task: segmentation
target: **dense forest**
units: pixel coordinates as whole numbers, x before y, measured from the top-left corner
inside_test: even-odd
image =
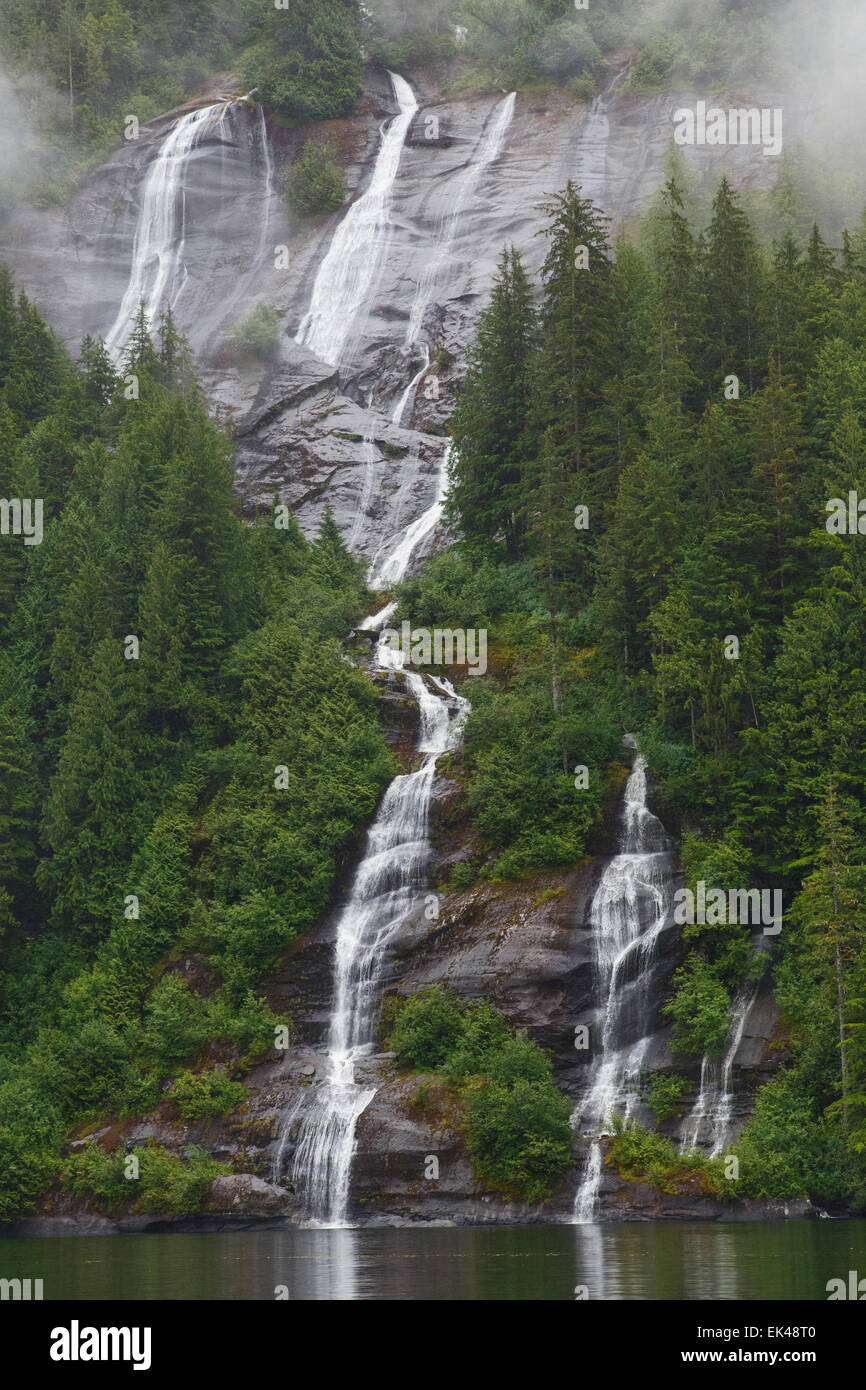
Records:
[[[472,712],[457,763],[477,848],[444,888],[569,866],[593,844],[624,728],[634,730],[658,780],[667,823],[679,826],[688,881],[783,888],[786,920],[770,961],[785,1028],[783,1069],[762,1091],[740,1146],[742,1193],[862,1203],[866,1143],[863,732],[863,565],[860,536],[828,528],[828,502],[857,490],[865,424],[866,257],[858,236],[829,248],[818,229],[761,246],[727,182],[719,186],[707,228],[690,226],[684,191],[672,176],[647,217],[642,245],[609,242],[602,215],[570,185],[540,210],[547,250],[538,291],[509,247],[472,346],[456,411],[449,515],[458,540],[400,588],[401,612],[419,623],[488,627],[492,671],[473,681]],[[238,1097],[236,1078],[272,1041],[275,1022],[255,992],[268,963],[322,911],[341,848],[372,809],[393,765],[377,728],[370,683],[340,659],[339,641],[365,610],[365,585],[329,517],[311,546],[279,511],[244,525],[232,498],[230,446],[212,423],[169,315],[153,343],[142,311],[120,377],[92,340],[73,365],[7,275],[2,282],[2,418],[10,494],[45,497],[44,544],[3,544],[2,702],[3,816],[2,1128],[5,1215],[34,1199],[57,1169],[59,1143],[74,1118],[145,1111],[171,1085],[192,1114],[223,1113]],[[733,990],[756,962],[747,926],[686,926],[686,956],[667,1007],[681,1059],[722,1050]],[[180,980],[172,962],[198,950],[212,974],[203,993]],[[193,1074],[181,1069],[213,1039],[209,1066]]]
[[[684,190],[672,176],[647,217],[644,245],[609,241],[603,215],[570,184],[543,209],[547,253],[536,293],[515,250],[508,248],[469,356],[465,384],[452,421],[454,446],[448,509],[460,540],[402,588],[404,612],[421,623],[488,625],[496,674],[476,681],[463,754],[466,802],[481,840],[474,872],[496,878],[572,862],[587,849],[602,810],[606,771],[624,727],[635,731],[660,783],[664,817],[681,828],[685,875],[725,891],[745,885],[783,889],[785,921],[771,962],[785,1025],[786,1065],[759,1094],[755,1116],[742,1139],[739,1190],[756,1195],[863,1200],[866,1175],[866,974],[863,642],[866,571],[860,531],[839,523],[837,503],[861,486],[866,404],[866,244],[848,233],[831,249],[815,225],[804,241],[790,230],[769,247],[760,244],[727,180],[720,183],[707,227],[690,226]],[[722,923],[685,926],[687,954],[667,1009],[682,1058],[722,1052],[733,991],[747,972],[765,967],[748,927]],[[586,790],[569,773],[588,766]],[[466,864],[456,886],[472,882],[473,866]]]
[[[281,508],[245,524],[232,493],[231,449],[212,422],[169,314],[162,318],[155,347],[142,310],[119,378],[100,343],[84,342],[79,363],[71,362],[6,273],[0,279],[0,380],[5,496],[44,499],[44,538],[38,546],[5,534],[0,552],[3,625],[0,652],[0,757],[4,789],[0,836],[2,967],[0,978],[0,1212],[5,1218],[38,1195],[57,1168],[60,1139],[75,1116],[147,1110],[173,1076],[189,1114],[222,1113],[239,1099],[232,1077],[273,1044],[276,1023],[254,989],[265,967],[322,912],[341,852],[358,824],[368,818],[394,765],[376,723],[372,685],[343,661],[339,640],[366,610],[364,578],[328,516],[311,545]],[[194,989],[177,974],[179,958],[199,951],[209,971],[206,989]],[[193,1077],[179,1065],[211,1043],[211,1064]]]

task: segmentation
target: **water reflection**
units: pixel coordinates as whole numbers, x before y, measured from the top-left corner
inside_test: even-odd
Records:
[[[270,1300],[288,1296],[289,1301],[418,1300],[575,1300],[585,1286],[587,1300],[825,1300],[827,1280],[846,1276],[849,1268],[866,1272],[866,1221],[798,1221],[787,1223],[626,1224],[467,1228],[335,1229],[287,1229],[217,1234],[179,1234],[23,1240],[0,1238],[0,1278],[43,1278],[45,1299]]]

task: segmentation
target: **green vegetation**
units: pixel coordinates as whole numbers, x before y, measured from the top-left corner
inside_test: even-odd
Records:
[[[312,141],[307,141],[300,158],[288,168],[286,182],[286,188],[289,205],[295,211],[304,215],[333,212],[341,208],[346,196],[346,188],[342,173],[333,161],[333,154],[329,146],[318,146]]]
[[[619,1116],[613,1116],[612,1135],[608,1142],[605,1163],[615,1169],[624,1180],[648,1183],[659,1191],[672,1195],[688,1192],[715,1196],[724,1202],[736,1196],[735,1185],[726,1180],[723,1159],[709,1160],[697,1153],[680,1153],[671,1139],[658,1133],[647,1131],[634,1121],[623,1121]]]
[[[173,1213],[191,1215],[205,1208],[213,1178],[230,1171],[227,1166],[217,1163],[199,1149],[190,1148],[183,1159],[158,1146],[136,1147],[127,1154],[122,1148],[107,1153],[97,1145],[91,1143],[64,1162],[61,1175],[64,1187],[72,1193],[93,1203],[98,1210],[117,1213],[131,1212],[152,1214]],[[137,1177],[127,1176],[131,1169],[130,1158],[137,1160]]]
[[[279,330],[279,316],[273,307],[263,303],[259,303],[237,331],[235,339],[241,350],[263,359],[272,356],[277,346]]]
[[[247,89],[255,88],[257,97],[283,117],[320,120],[347,115],[354,107],[362,91],[362,62],[359,35],[359,15],[356,0],[292,0],[289,7],[278,10],[271,4],[260,3],[259,35],[241,63],[241,81]]]
[[[614,75],[609,61],[617,54],[632,57],[629,88],[640,91],[683,88],[695,83],[766,78],[773,72],[787,73],[796,61],[796,53],[787,53],[771,23],[780,8],[779,0],[757,0],[745,8],[732,0],[716,5],[696,5],[693,0],[669,0],[663,7],[653,0],[610,0],[578,11],[573,0],[473,0],[469,3],[435,1],[422,11],[387,0],[370,0],[367,47],[370,59],[398,69],[444,60],[459,61],[457,83],[517,87],[566,83],[575,99],[591,99]]]
[[[448,513],[459,542],[401,588],[401,616],[428,626],[488,626],[489,673],[474,680],[462,762],[462,809],[477,836],[473,864],[481,877],[507,877],[570,862],[591,847],[623,727],[636,732],[660,787],[662,816],[672,828],[682,825],[686,881],[723,889],[769,887],[782,891],[786,917],[777,942],[735,923],[684,926],[686,954],[667,1005],[677,1051],[693,1056],[723,1052],[735,990],[771,967],[787,1040],[786,1070],[763,1092],[743,1145],[742,1191],[862,1202],[866,1157],[866,868],[862,852],[866,822],[866,719],[862,695],[866,562],[858,537],[827,531],[827,500],[861,491],[866,405],[866,243],[862,223],[831,246],[808,218],[785,169],[763,209],[778,230],[774,243],[763,242],[727,180],[717,188],[705,226],[691,223],[696,194],[677,163],[644,221],[641,241],[609,244],[603,217],[571,184],[544,206],[547,255],[535,293],[516,252],[508,248],[468,357],[465,383],[454,414]],[[740,644],[734,660],[725,646],[732,634]],[[572,774],[587,766],[586,789]]]
[[[44,498],[44,538],[38,546],[8,534],[0,547],[0,756],[5,784],[0,829],[0,1216],[7,1219],[33,1204],[57,1170],[60,1145],[69,1127],[100,1115],[131,1116],[153,1107],[183,1064],[170,1096],[188,1118],[224,1113],[243,1098],[236,1074],[267,1051],[277,1022],[258,993],[257,983],[295,936],[319,919],[345,846],[372,811],[395,766],[378,728],[372,685],[343,660],[339,639],[370,606],[360,567],[347,552],[329,512],[311,545],[284,509],[265,510],[247,524],[235,499],[229,442],[211,420],[169,313],[154,344],[143,310],[138,315],[123,371],[138,376],[140,398],[128,401],[101,343],[87,340],[75,365],[0,269],[0,425],[4,497]],[[195,961],[194,978],[183,978],[182,961]],[[204,1047],[215,1070],[199,1070]]]
[[[70,148],[80,155],[122,141],[126,116],[134,113],[142,123],[182,102],[209,74],[232,67],[238,49],[254,37],[269,7],[261,0],[201,0],[193,8],[179,0],[27,0],[0,0],[0,42],[5,68],[16,82],[20,113],[41,130],[55,149],[50,165],[62,179]]]
[[[658,1125],[675,1116],[681,1116],[684,1112],[686,1102],[692,1088],[688,1078],[673,1072],[652,1072],[646,1080],[645,1093],[645,1100]]]
[[[231,1079],[223,1068],[217,1067],[198,1074],[188,1070],[182,1071],[172,1085],[169,1096],[183,1118],[187,1120],[214,1119],[231,1113],[244,1099],[246,1091],[242,1084]]]
[[[122,142],[130,113],[142,124],[180,104],[215,73],[234,72],[242,92],[251,92],[281,118],[321,120],[351,113],[363,88],[359,13],[355,0],[296,0],[279,11],[271,0],[197,0],[196,5],[169,0],[0,0],[0,50],[14,90],[12,102],[30,152],[15,174],[19,187],[37,182],[35,196],[40,205],[64,201],[75,174],[107,148]],[[10,199],[16,188],[0,187],[0,206]]]
[[[465,1108],[467,1146],[476,1176],[489,1187],[521,1200],[536,1202],[548,1199],[553,1185],[571,1161],[570,1104],[554,1085],[547,1056],[522,1033],[514,1034],[506,1020],[486,1003],[466,1004],[450,991],[438,986],[405,1002],[397,1014],[390,1042],[400,1064],[415,1070],[441,1072],[453,1082]],[[414,1103],[423,1110],[430,1094],[419,1086]]]

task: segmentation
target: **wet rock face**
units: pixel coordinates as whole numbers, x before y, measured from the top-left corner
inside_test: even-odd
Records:
[[[199,143],[185,166],[178,229],[184,280],[174,307],[180,328],[189,336],[214,409],[237,428],[238,487],[248,506],[269,505],[275,492],[295,509],[306,531],[315,529],[327,499],[356,552],[371,557],[432,502],[445,431],[472,330],[505,242],[518,246],[535,274],[545,251],[537,205],[572,178],[618,223],[634,217],[661,181],[676,108],[696,104],[694,93],[643,97],[612,90],[602,112],[556,91],[519,94],[499,155],[473,183],[472,171],[505,99],[501,94],[442,100],[443,73],[408,74],[420,103],[402,151],[386,222],[379,229],[379,268],[338,370],[301,349],[294,338],[308,308],[315,276],[345,210],[322,218],[291,215],[283,195],[285,170],[313,130],[271,128],[266,152],[259,108],[236,102],[228,119]],[[76,350],[84,334],[109,333],[127,286],[143,187],[166,134],[185,111],[232,96],[233,80],[224,74],[194,101],[141,129],[140,139],[120,145],[62,209],[20,210],[0,228],[0,254],[60,335]],[[397,110],[386,73],[371,71],[357,115],[329,124],[327,134],[346,175],[350,201],[367,189],[380,140],[380,124]],[[767,187],[779,166],[758,147],[685,149],[696,169],[731,173],[735,184]],[[242,357],[231,344],[232,333],[260,301],[275,307],[280,317],[279,345],[272,362]],[[787,145],[810,120],[805,105],[762,93],[758,105],[785,105]],[[390,419],[396,402],[414,375],[419,378],[399,429]],[[753,104],[756,94],[739,93],[735,104]]]
[[[216,1177],[211,1184],[211,1203],[217,1212],[230,1212],[243,1211],[247,1216],[268,1217],[282,1215],[291,1207],[291,1194],[280,1188],[248,1173]]]

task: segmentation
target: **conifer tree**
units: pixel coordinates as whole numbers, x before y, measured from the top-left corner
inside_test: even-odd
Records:
[[[467,353],[467,372],[451,422],[453,446],[449,468],[450,486],[445,510],[471,548],[497,555],[503,550],[512,561],[522,553],[525,520],[526,463],[531,447],[529,424],[532,398],[531,364],[535,333],[535,318],[529,282],[517,251],[507,248],[502,254],[488,305],[480,319],[475,338]]]
[[[727,179],[723,177],[713,203],[712,218],[707,230],[703,269],[706,283],[705,317],[706,384],[710,395],[721,389],[725,377],[733,373],[747,385],[750,392],[758,386],[763,359],[759,308],[762,286],[760,255],[750,224]]]

